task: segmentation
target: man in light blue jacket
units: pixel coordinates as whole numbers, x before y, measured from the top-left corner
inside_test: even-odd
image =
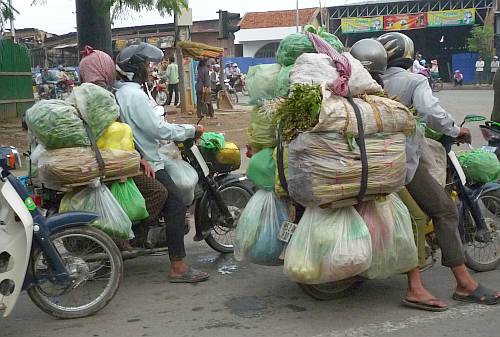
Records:
[[[159,152],[160,140],[182,141],[201,136],[204,130],[202,126],[169,124],[155,114],[152,102],[142,87],[147,82],[150,72],[149,62],[160,61],[163,57],[163,52],[154,46],[144,43],[140,44],[127,47],[117,56],[117,70],[122,80],[117,86],[116,98],[120,107],[122,121],[128,124],[132,128],[137,149],[153,168],[150,174],[163,184],[168,189],[168,197],[165,205],[166,219],[167,242],[171,264],[168,277],[170,282],[181,283],[193,283],[207,280],[209,276],[207,273],[190,268],[183,260],[186,256],[184,244],[184,236],[185,216],[187,209],[183,201],[181,193],[165,169],[165,163]]]

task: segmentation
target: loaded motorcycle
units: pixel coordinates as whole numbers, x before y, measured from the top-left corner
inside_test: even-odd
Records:
[[[97,214],[86,212],[71,212],[45,217],[37,207],[23,184],[9,172],[4,159],[0,169],[0,311],[5,318],[12,312],[22,290],[26,290],[32,301],[43,311],[57,318],[79,318],[94,314],[106,306],[112,299],[118,290],[122,274],[123,264],[118,248],[106,234],[89,225],[98,218]]]
[[[448,155],[447,168],[446,189],[456,202],[459,213],[459,230],[465,250],[466,266],[476,271],[488,271],[496,269],[500,264],[500,239],[499,235],[500,225],[500,185],[496,183],[478,184],[473,184],[469,182],[452,149],[452,145],[460,145],[456,139],[445,136],[440,139]],[[329,283],[312,285],[308,284],[298,284],[304,291],[313,298],[320,300],[329,300],[346,296],[352,292],[365,279],[358,277]],[[425,237],[428,245],[427,257],[435,262],[437,250],[439,249],[432,225],[430,225]],[[481,121],[485,118],[481,116],[467,115],[461,125],[462,127],[466,122]],[[295,224],[301,219],[295,219]]]
[[[194,205],[194,217],[196,232],[196,240],[204,240],[213,249],[222,253],[232,253],[234,230],[240,215],[253,194],[253,186],[244,175],[232,172],[238,169],[239,165],[219,163],[214,155],[200,151],[195,141],[191,139],[177,144],[181,150],[182,158],[194,168],[198,175],[198,184],[195,191]],[[169,214],[162,214],[159,219],[146,226],[141,225],[133,228],[136,235],[132,249],[122,251],[123,258],[129,258],[167,251],[166,242],[165,218]],[[58,212],[60,202],[65,192],[56,191],[48,189],[42,185],[35,183],[37,194],[42,196],[42,207],[48,210],[48,214],[54,214]],[[189,232],[189,223],[187,223],[185,233]]]

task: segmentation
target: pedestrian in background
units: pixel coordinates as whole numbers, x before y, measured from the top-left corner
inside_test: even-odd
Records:
[[[490,73],[491,71],[490,76],[489,83],[492,84],[493,82],[494,77],[497,71],[500,67],[500,62],[498,56],[494,56],[492,62],[491,60]]]
[[[211,84],[208,63],[207,59],[203,59],[198,63],[197,70],[197,77],[195,89],[196,89],[197,105],[197,116],[200,118],[206,115],[211,118],[214,117],[214,111],[211,100]]]
[[[167,105],[170,105],[172,101],[172,97],[175,93],[175,100],[174,105],[177,106],[179,105],[179,91],[178,87],[179,83],[179,75],[178,66],[175,62],[174,56],[169,56],[169,63],[166,70],[166,78],[168,85],[168,92],[169,92],[168,96]]]
[[[475,64],[476,85],[478,86],[482,85],[484,69],[485,64],[482,58],[483,57],[479,57]]]
[[[463,84],[463,75],[460,70],[455,70],[454,77],[454,81],[455,87],[464,85]]]

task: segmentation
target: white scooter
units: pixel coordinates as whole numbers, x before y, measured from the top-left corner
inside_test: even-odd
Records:
[[[71,212],[45,217],[36,206],[25,187],[8,170],[4,159],[0,159],[0,315],[7,317],[13,310],[22,290],[26,290],[34,303],[43,311],[58,318],[77,318],[92,315],[106,306],[116,293],[119,287],[123,266],[120,253],[113,241],[104,233],[88,225],[99,218],[96,214],[87,212]]]

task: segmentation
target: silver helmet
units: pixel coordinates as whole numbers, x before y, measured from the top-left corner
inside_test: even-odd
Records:
[[[362,39],[354,44],[351,49],[351,53],[354,58],[358,59],[365,68],[371,73],[377,73],[381,74],[387,69],[387,65],[388,61],[387,53],[384,47],[379,41],[372,39]]]

